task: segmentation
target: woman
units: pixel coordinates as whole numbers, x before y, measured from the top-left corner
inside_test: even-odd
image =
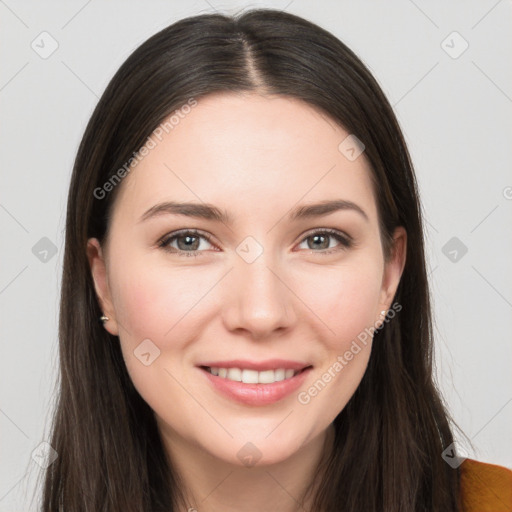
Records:
[[[238,16],[204,15],[181,20],[150,38],[129,57],[110,82],[90,120],[78,152],[69,193],[60,322],[61,381],[51,443],[59,456],[47,469],[42,511],[209,511],[213,510],[398,511],[510,510],[510,470],[456,458],[448,415],[433,381],[431,318],[419,199],[412,164],[398,123],[378,84],[358,58],[334,36],[300,17],[273,10],[252,10]]]

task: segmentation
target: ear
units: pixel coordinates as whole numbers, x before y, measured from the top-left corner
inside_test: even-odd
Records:
[[[108,279],[106,263],[101,245],[96,238],[90,238],[87,243],[87,255],[97,297],[101,308],[103,312],[109,319],[104,324],[105,329],[113,335],[118,335],[118,325],[116,319],[115,311],[113,306]]]
[[[384,320],[380,312],[384,310],[387,312],[390,308],[395,295],[405,266],[407,246],[407,232],[403,226],[400,226],[395,229],[393,236],[393,243],[390,256],[389,261],[385,262],[380,298],[377,325]]]

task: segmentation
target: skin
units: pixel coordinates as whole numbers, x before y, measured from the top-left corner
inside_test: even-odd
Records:
[[[104,327],[119,338],[126,366],[137,390],[152,408],[169,456],[185,481],[189,506],[201,511],[294,511],[315,473],[315,464],[324,459],[332,443],[333,421],[355,392],[367,367],[372,340],[307,404],[299,403],[296,392],[271,405],[253,406],[237,403],[218,393],[195,365],[208,360],[284,358],[309,363],[314,367],[300,391],[309,389],[349,349],[352,341],[365,329],[378,324],[381,311],[390,308],[405,264],[406,234],[402,227],[396,229],[393,258],[385,265],[378,225],[377,208],[370,180],[370,169],[364,155],[350,162],[337,148],[349,133],[308,104],[296,99],[248,94],[219,93],[203,98],[123,180],[113,211],[108,237],[102,248],[95,238],[88,241],[87,251],[98,298],[108,320]],[[230,213],[233,224],[166,213],[141,222],[140,217],[155,204],[170,200],[212,204]],[[353,210],[342,210],[320,217],[291,221],[286,216],[296,206],[334,199],[352,200],[366,212],[368,220]],[[194,258],[175,254],[187,248],[183,238],[170,242],[174,254],[157,246],[162,236],[186,228],[200,230],[213,236],[210,241],[199,237],[193,250],[201,254]],[[351,235],[356,245],[347,249],[332,236],[315,243],[309,232],[329,228]],[[264,252],[250,264],[235,251],[247,236],[255,238]],[[160,349],[160,355],[147,367],[134,354],[134,350],[147,338]],[[236,454],[248,441],[255,445],[262,456],[254,466],[246,467]]]

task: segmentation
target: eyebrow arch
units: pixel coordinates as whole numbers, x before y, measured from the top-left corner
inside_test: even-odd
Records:
[[[158,216],[165,214],[171,214],[180,215],[217,221],[227,224],[233,224],[233,218],[227,212],[207,203],[184,203],[172,201],[167,201],[155,205],[146,211],[141,217],[139,222]],[[368,214],[358,205],[349,200],[328,200],[313,204],[300,206],[292,210],[288,215],[288,219],[291,221],[322,216],[341,210],[350,210],[355,211],[361,215],[366,221],[369,221]]]
[[[227,212],[207,203],[184,203],[171,201],[167,201],[155,205],[146,211],[141,217],[139,223],[150,218],[166,214],[171,214],[180,215],[217,221],[228,224],[232,224],[232,218]]]
[[[365,211],[358,205],[351,201],[339,199],[341,200],[328,200],[313,204],[300,206],[292,211],[289,216],[289,220],[294,220],[322,216],[341,210],[352,210],[358,213],[368,222],[369,218]]]

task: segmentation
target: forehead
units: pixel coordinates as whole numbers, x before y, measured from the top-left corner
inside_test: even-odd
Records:
[[[349,160],[338,147],[350,133],[314,107],[298,99],[282,96],[263,96],[254,94],[217,93],[199,99],[195,106],[174,117],[159,133],[159,137],[151,136],[154,146],[124,179],[117,202],[122,203],[114,209],[124,209],[122,204],[129,205],[128,215],[140,215],[148,208],[160,201],[170,200],[208,202],[238,214],[261,215],[278,214],[270,208],[286,209],[300,203],[337,199],[351,200],[361,205],[372,218],[376,213],[370,176],[371,170],[363,154],[355,160]]]

